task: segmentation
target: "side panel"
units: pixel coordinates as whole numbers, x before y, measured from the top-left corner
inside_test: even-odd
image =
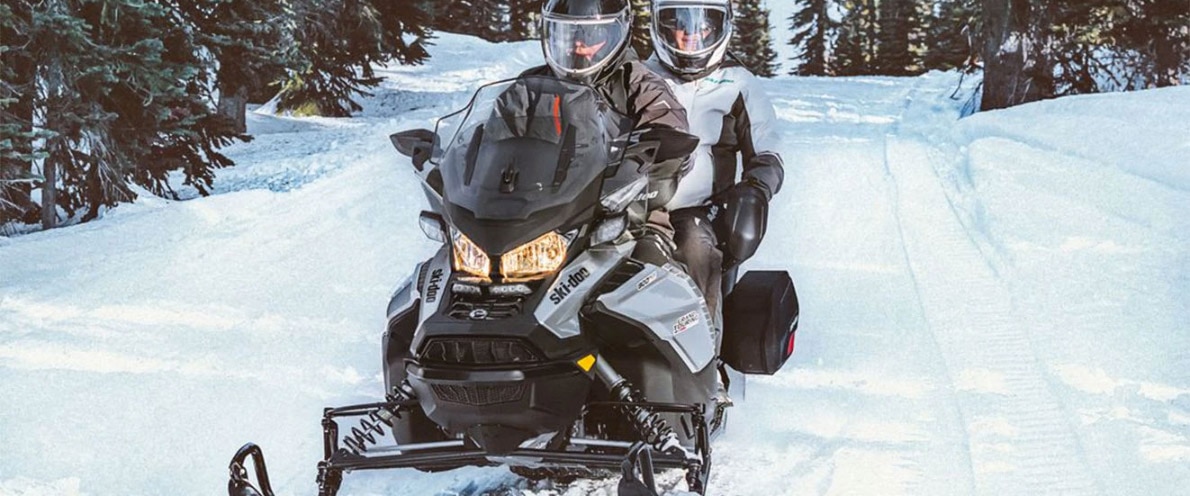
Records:
[[[416,333],[420,331],[421,325],[428,317],[426,308],[437,308],[440,300],[445,298],[445,285],[449,275],[450,266],[448,262],[444,264],[446,251],[444,246],[433,258],[417,265],[411,274],[394,291],[387,308],[387,328],[382,339],[382,365],[384,373],[386,392],[391,392],[393,387],[400,384],[406,378],[405,361],[412,356],[411,344]],[[435,300],[427,303],[427,299]]]
[[[419,292],[421,305],[420,312],[420,319],[417,333],[422,333],[422,325],[428,318],[436,313],[443,302],[449,300],[447,284],[451,277],[452,271],[448,246],[443,245],[435,256],[424,264],[423,269],[425,274],[420,282],[421,286]]]
[[[660,267],[650,265],[613,292],[601,296],[597,299],[611,312],[643,324],[660,340],[671,345],[692,373],[702,370],[715,358],[716,344],[720,341],[719,331],[711,326],[710,314],[705,302],[691,278],[680,269],[670,264]]]
[[[408,312],[413,306],[419,302],[421,296],[420,289],[417,285],[418,276],[426,262],[418,264],[410,275],[403,280],[396,288],[390,299],[386,314],[388,321],[399,315]]]
[[[636,243],[630,242],[618,245],[595,247],[582,253],[571,263],[564,268],[546,291],[545,297],[534,311],[534,315],[541,324],[562,339],[578,336],[580,331],[579,311],[588,295],[597,287],[597,283],[616,267],[632,250]]]

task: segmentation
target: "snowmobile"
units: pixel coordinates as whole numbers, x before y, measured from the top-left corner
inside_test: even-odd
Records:
[[[690,491],[705,492],[711,469],[711,440],[724,430],[729,397],[742,395],[744,374],[773,374],[792,355],[799,311],[793,283],[785,271],[750,271],[736,281],[738,264],[753,254],[764,233],[762,205],[727,205],[716,219],[725,252],[725,308],[721,326],[684,268],[668,263],[660,266],[634,259],[635,236],[651,198],[649,172],[653,164],[689,156],[699,139],[674,130],[632,131],[630,119],[616,111],[590,86],[548,77],[526,76],[480,87],[465,108],[439,120],[435,130],[409,130],[391,136],[395,148],[412,160],[432,210],[420,214],[422,231],[443,246],[413,271],[391,297],[382,345],[386,401],[324,410],[324,458],[318,465],[319,496],[336,495],[346,472],[401,467],[433,472],[464,466],[506,465],[526,477],[562,479],[620,472],[618,491],[621,496],[656,495],[654,469],[684,469]],[[232,496],[272,495],[261,449],[248,443],[232,458],[229,492]],[[255,483],[246,468],[250,459],[255,467]]]

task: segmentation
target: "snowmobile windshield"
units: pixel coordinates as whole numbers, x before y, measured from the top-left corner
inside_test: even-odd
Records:
[[[578,216],[597,204],[603,177],[608,168],[619,163],[623,149],[612,145],[629,127],[629,119],[611,108],[595,90],[579,83],[550,77],[527,76],[484,86],[478,91],[467,108],[439,122],[437,140],[442,146],[437,163],[443,178],[443,198],[449,219],[487,251],[501,253],[529,239],[576,222]]]

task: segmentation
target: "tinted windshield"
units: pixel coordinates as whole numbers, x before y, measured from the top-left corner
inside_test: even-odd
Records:
[[[478,91],[469,107],[460,113],[463,120],[459,125],[439,125],[439,142],[445,145],[438,163],[443,175],[445,197],[449,202],[473,212],[477,218],[498,219],[524,219],[534,212],[568,202],[600,175],[608,164],[620,159],[609,155],[612,141],[619,136],[624,125],[624,117],[609,108],[598,94],[589,87],[557,79],[542,77],[526,77],[487,85]]]
[[[443,197],[449,215],[456,224],[467,221],[525,221],[534,216],[543,229],[555,228],[597,201],[603,175],[609,165],[618,164],[622,150],[612,144],[628,127],[629,120],[610,108],[594,90],[587,86],[548,77],[530,76],[491,84],[480,89],[467,108],[440,121],[437,131],[441,148],[434,158],[443,177]],[[481,233],[467,233],[472,237],[485,238]]]

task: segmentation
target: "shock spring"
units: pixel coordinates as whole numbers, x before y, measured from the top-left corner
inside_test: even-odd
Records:
[[[624,406],[623,410],[635,426],[642,438],[660,452],[669,452],[675,448],[681,449],[681,445],[669,423],[658,414],[639,406]],[[627,403],[638,403],[643,402],[643,396],[641,392],[635,389],[629,381],[625,380],[619,383],[613,388],[611,396],[619,401]]]
[[[349,434],[345,436],[343,441],[347,448],[357,455],[361,455],[368,447],[377,444],[378,438],[383,438],[385,434],[384,425],[391,429],[393,425],[393,414],[386,409],[382,408],[371,412],[365,417],[360,419],[359,426],[352,427]]]
[[[343,442],[346,447],[356,455],[362,455],[369,447],[377,444],[379,439],[383,439],[386,435],[385,427],[392,429],[395,421],[400,415],[393,407],[380,407],[359,420],[359,425],[352,427],[349,433],[344,436]],[[405,383],[400,386],[393,388],[393,392],[385,397],[391,403],[398,403],[413,399],[412,389]]]

